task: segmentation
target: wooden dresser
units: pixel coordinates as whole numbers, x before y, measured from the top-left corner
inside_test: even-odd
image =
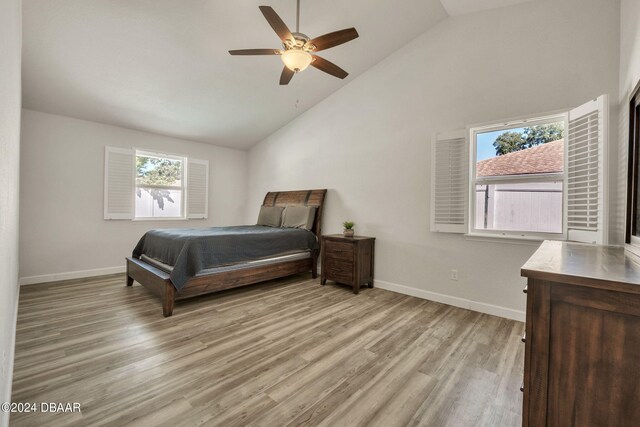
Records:
[[[324,285],[327,279],[340,283],[352,286],[354,294],[358,294],[361,286],[366,284],[373,289],[375,238],[363,236],[345,237],[341,235],[328,235],[322,237],[321,262],[321,284]]]
[[[621,248],[597,246],[563,242],[545,241],[537,251],[523,267],[521,273],[529,279],[525,291],[527,300],[524,375],[523,426],[640,426],[640,265]]]

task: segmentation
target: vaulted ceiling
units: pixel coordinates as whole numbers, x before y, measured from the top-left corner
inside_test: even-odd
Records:
[[[311,67],[293,78],[288,87],[277,84],[283,65],[278,56],[231,57],[228,49],[259,48],[280,48],[279,40],[258,9],[261,4],[271,5],[291,29],[295,28],[295,0],[254,0],[232,1],[208,0],[31,0],[23,2],[23,104],[24,108],[219,145],[243,149],[249,148],[423,32],[449,16],[478,10],[477,0],[301,0],[300,31],[312,37],[354,25],[361,37],[351,42],[323,52],[322,56],[351,73],[345,80],[336,79]],[[497,7],[526,0],[485,0],[486,5]]]

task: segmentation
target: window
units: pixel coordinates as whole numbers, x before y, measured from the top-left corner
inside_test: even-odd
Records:
[[[140,151],[136,151],[135,206],[135,218],[139,219],[150,218],[185,218],[184,204],[185,192],[185,185],[184,172],[185,158]]]
[[[570,111],[528,119],[471,127],[464,131],[437,134],[432,141],[431,194],[431,230],[435,232],[464,233],[483,236],[534,239],[564,239],[588,243],[607,244],[607,173],[608,97],[603,95]]]
[[[104,218],[111,220],[119,219],[158,220],[195,219],[208,217],[208,198],[209,164],[208,160],[200,160],[177,155],[114,147],[105,147],[105,171]]]
[[[565,115],[546,118],[473,128],[470,133],[473,140],[473,171],[470,184],[474,190],[471,195],[472,218],[471,233],[529,236],[548,235],[552,237],[563,237],[564,228],[563,211],[564,202],[563,191],[564,183]]]
[[[628,168],[627,203],[626,236],[625,241],[627,249],[640,257],[640,212],[638,209],[638,199],[640,196],[640,175],[639,171],[640,161],[640,82],[630,99],[629,106],[629,135]]]

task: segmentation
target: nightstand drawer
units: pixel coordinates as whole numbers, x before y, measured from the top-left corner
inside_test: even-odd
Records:
[[[322,267],[323,272],[325,276],[337,281],[342,281],[349,284],[353,281],[353,263],[330,258],[325,258],[325,261]]]
[[[329,240],[325,240],[325,257],[330,258],[339,259],[347,261],[353,261],[354,257],[354,245],[350,243],[337,242]]]

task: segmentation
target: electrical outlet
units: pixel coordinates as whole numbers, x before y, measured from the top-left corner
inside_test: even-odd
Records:
[[[451,272],[451,280],[456,281],[458,281],[458,270],[456,269],[452,269]]]

